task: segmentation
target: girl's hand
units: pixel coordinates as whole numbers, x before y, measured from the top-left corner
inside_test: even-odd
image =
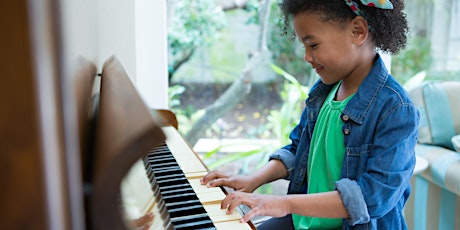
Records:
[[[150,212],[145,215],[137,219],[132,222],[136,230],[148,230],[150,227],[154,218],[154,216],[152,212]]]
[[[208,184],[208,186],[215,187],[222,186],[226,186],[231,188],[237,191],[246,192],[253,192],[259,185],[255,183],[253,178],[251,176],[239,175],[232,176],[228,176],[225,174],[217,171],[213,171],[208,174],[202,178],[200,180],[202,185]]]
[[[251,209],[241,220],[241,222],[245,222],[249,221],[252,217],[257,216],[264,216],[281,217],[285,216],[290,213],[286,196],[269,195],[259,194],[240,192],[236,191],[228,194],[221,204],[221,208],[223,209],[227,208],[227,212],[228,214],[233,212],[235,208],[242,204],[246,205]]]

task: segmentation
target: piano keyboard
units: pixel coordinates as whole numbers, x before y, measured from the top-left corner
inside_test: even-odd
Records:
[[[174,127],[163,127],[163,131],[167,137],[165,145],[157,147],[144,157],[143,162],[135,166],[127,177],[138,177],[142,172],[144,178],[141,184],[139,181],[130,183],[126,178],[126,182],[122,189],[124,195],[125,211],[129,212],[129,196],[125,195],[129,193],[143,204],[139,211],[134,215],[141,216],[147,212],[153,212],[155,217],[152,225],[150,229],[215,229],[219,230],[234,229],[254,229],[249,223],[240,223],[241,214],[236,211],[233,214],[227,215],[226,210],[220,209],[220,203],[225,198],[225,194],[221,188],[214,187],[210,188],[201,184],[199,180],[201,177],[207,174],[207,169],[195,153],[194,153]],[[151,194],[147,197],[144,193]]]

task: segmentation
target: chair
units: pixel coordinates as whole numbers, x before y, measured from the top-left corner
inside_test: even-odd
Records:
[[[460,229],[460,218],[455,218],[460,216],[460,153],[455,150],[459,147],[460,137],[460,82],[456,81],[433,81],[431,82],[426,82],[410,90],[409,93],[420,112],[421,118],[419,129],[418,143],[416,147],[416,155],[422,157],[428,161],[429,165],[427,169],[419,174],[414,176],[412,180],[412,194],[406,206],[405,211],[406,221],[411,229]]]

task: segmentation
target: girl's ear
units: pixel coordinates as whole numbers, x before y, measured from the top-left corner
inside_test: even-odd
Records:
[[[366,41],[369,35],[369,30],[367,22],[364,18],[360,16],[356,16],[351,22],[352,30],[352,40],[354,44],[359,45],[360,45]]]

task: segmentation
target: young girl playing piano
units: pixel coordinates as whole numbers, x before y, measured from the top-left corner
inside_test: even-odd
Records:
[[[285,16],[285,28],[289,28],[291,21],[297,38],[305,45],[304,59],[315,69],[321,79],[312,87],[299,123],[290,134],[291,143],[273,153],[266,165],[251,175],[238,175],[230,176],[214,171],[202,178],[202,183],[211,186],[229,186],[236,190],[224,199],[221,206],[230,212],[242,203],[252,208],[241,220],[246,221],[257,215],[274,216],[257,228],[261,229],[407,229],[402,210],[410,194],[410,181],[415,163],[414,148],[417,140],[418,112],[404,90],[388,72],[377,50],[392,53],[396,53],[405,46],[408,29],[405,15],[402,11],[405,3],[401,0],[284,0],[279,4]],[[261,185],[281,178],[290,180],[288,195],[278,196],[251,193]]]

